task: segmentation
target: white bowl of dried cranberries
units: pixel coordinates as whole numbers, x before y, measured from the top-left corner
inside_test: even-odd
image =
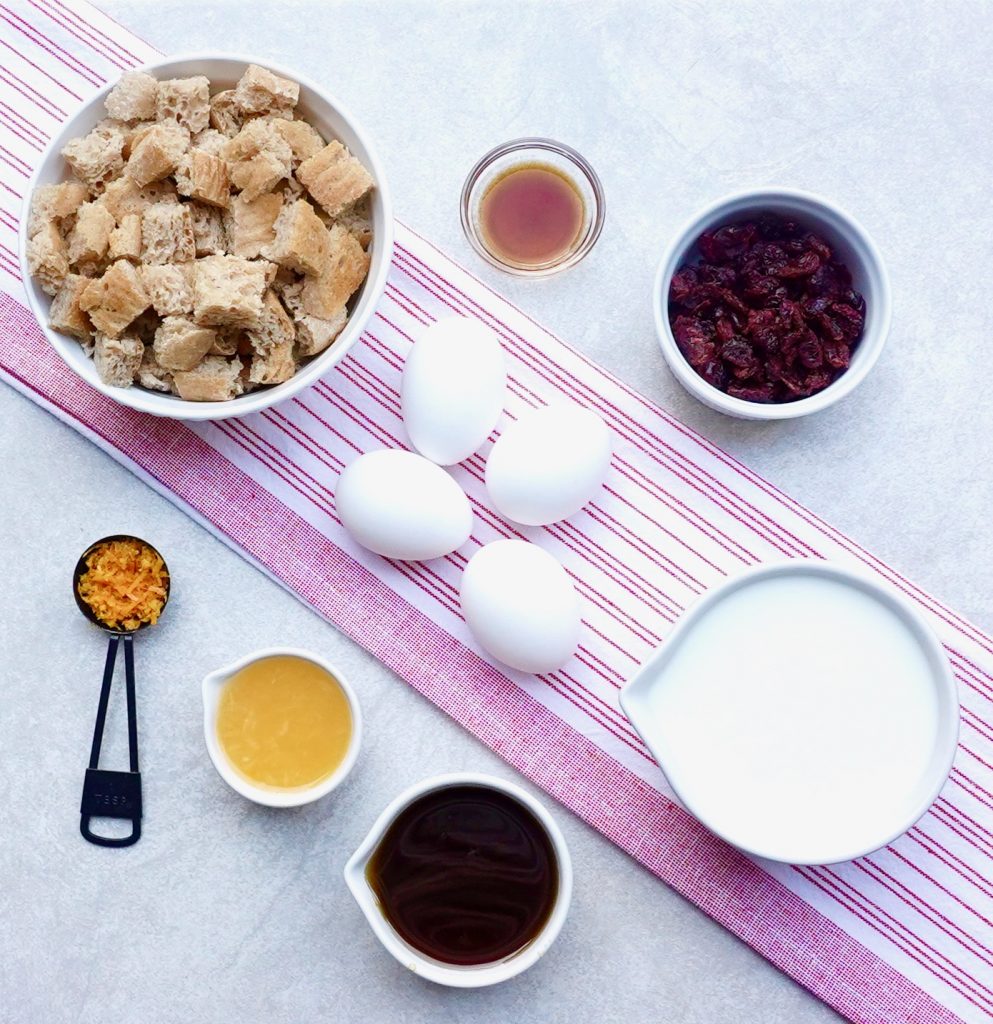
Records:
[[[829,201],[809,193],[782,187],[742,191],[713,203],[686,223],[664,251],[656,276],[653,301],[656,327],[664,358],[682,386],[709,407],[735,417],[757,420],[789,419],[821,411],[853,391],[874,366],[885,344],[891,321],[890,285],[880,254],[866,231],[853,217]]]

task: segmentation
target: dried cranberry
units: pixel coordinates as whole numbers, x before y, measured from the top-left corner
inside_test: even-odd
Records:
[[[850,272],[836,257],[827,241],[800,223],[763,212],[753,219],[722,225],[701,235],[696,244],[702,260],[682,267],[673,276],[669,291],[669,317],[679,349],[702,378],[729,395],[757,402],[793,401],[824,389],[846,369],[865,328],[865,301],[853,288]]]

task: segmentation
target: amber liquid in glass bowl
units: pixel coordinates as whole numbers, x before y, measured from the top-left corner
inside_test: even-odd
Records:
[[[535,163],[510,168],[491,183],[481,200],[479,214],[481,232],[490,251],[504,261],[523,266],[539,266],[559,260],[575,246],[584,223],[585,204],[574,183],[565,175],[550,165]]]

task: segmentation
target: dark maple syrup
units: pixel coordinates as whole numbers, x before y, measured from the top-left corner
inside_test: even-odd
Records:
[[[578,242],[585,219],[585,204],[576,186],[567,176],[548,164],[530,163],[511,167],[489,185],[480,202],[479,223],[484,242],[492,254],[503,262],[524,267],[536,267],[557,262],[570,253]]]
[[[423,954],[452,965],[469,966],[497,962],[519,952],[540,934],[551,914],[559,890],[556,854],[546,831],[532,812],[506,793],[480,786],[464,785],[436,790],[414,801],[392,822],[366,868],[366,877],[377,896],[385,918],[405,941]]]

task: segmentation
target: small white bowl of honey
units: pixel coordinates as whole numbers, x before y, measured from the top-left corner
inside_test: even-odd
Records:
[[[310,803],[330,793],[346,778],[356,761],[361,741],[361,713],[355,693],[342,674],[324,659],[306,651],[290,648],[269,648],[253,653],[204,677],[202,685],[205,739],[209,755],[218,773],[236,792],[257,803],[273,807],[295,807]]]

